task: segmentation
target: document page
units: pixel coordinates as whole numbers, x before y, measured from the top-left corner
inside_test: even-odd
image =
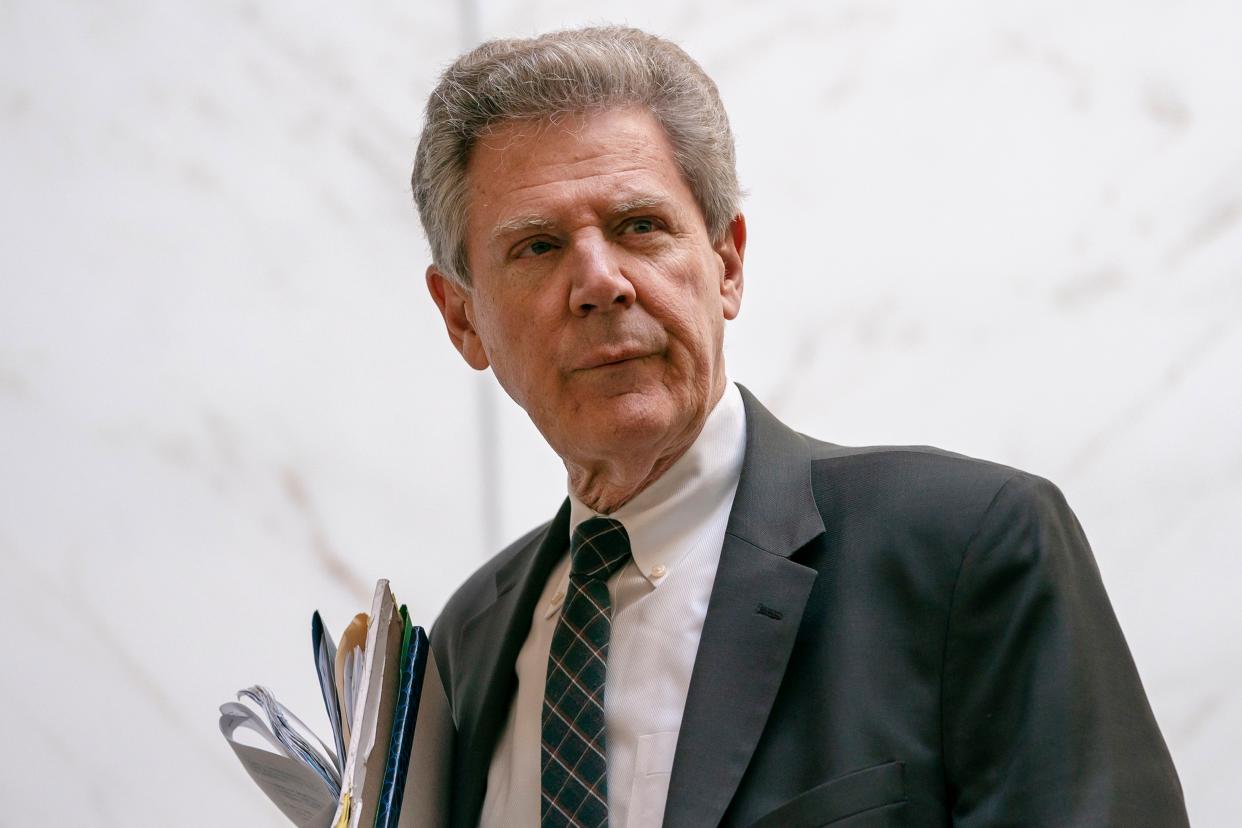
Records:
[[[336,798],[317,773],[301,761],[280,753],[246,744],[237,739],[239,727],[249,729],[270,743],[275,750],[282,750],[279,742],[262,721],[248,708],[238,703],[227,703],[221,706],[220,730],[249,775],[259,787],[293,823],[301,828],[329,828],[336,806]]]

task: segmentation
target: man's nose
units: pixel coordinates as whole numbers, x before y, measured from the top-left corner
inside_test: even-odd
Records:
[[[608,240],[598,235],[575,239],[565,263],[571,270],[572,285],[569,299],[572,313],[583,318],[593,311],[607,311],[632,306],[636,296],[633,284],[622,272],[615,250]]]

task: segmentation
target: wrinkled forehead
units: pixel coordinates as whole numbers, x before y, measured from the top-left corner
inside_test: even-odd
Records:
[[[651,110],[641,105],[628,104],[623,106],[601,107],[527,118],[510,118],[493,122],[479,132],[471,144],[466,159],[466,176],[486,177],[487,181],[497,172],[496,163],[502,159],[508,162],[510,170],[517,168],[513,155],[520,155],[531,161],[571,160],[566,155],[579,151],[589,152],[587,145],[592,138],[599,138],[597,126],[604,125],[604,130],[645,143],[662,145],[671,151],[671,144],[665,129]],[[537,150],[548,145],[554,145],[561,158],[554,158]]]
[[[588,113],[576,113],[555,119],[509,121],[492,127],[478,140],[469,157],[466,179],[468,192],[467,225],[471,244],[517,224],[532,226],[554,219],[554,213],[572,208],[590,209],[609,214],[620,214],[637,207],[680,201],[697,206],[677,164],[671,144],[662,126],[647,109],[633,107]]]

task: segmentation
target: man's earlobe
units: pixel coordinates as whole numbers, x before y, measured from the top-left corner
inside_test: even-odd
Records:
[[[743,277],[743,262],[746,243],[746,225],[744,216],[739,213],[731,222],[728,228],[716,246],[716,251],[720,257],[724,267],[721,279],[721,293],[724,318],[730,320],[739,314],[744,282]]]
[[[473,301],[470,291],[440,271],[434,264],[426,270],[426,281],[429,291],[443,318],[450,340],[470,366],[481,371],[489,367],[489,361],[475,326],[473,318]]]

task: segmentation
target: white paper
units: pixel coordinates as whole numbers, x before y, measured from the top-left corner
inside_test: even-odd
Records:
[[[331,791],[324,779],[294,753],[295,744],[286,744],[257,710],[232,701],[220,706],[220,729],[250,777],[298,828],[336,828],[345,799],[350,800],[349,827],[361,828],[360,823],[373,818],[387,756],[399,679],[403,623],[386,579],[376,585],[365,644],[342,661],[343,679],[356,696],[343,712],[355,721],[348,742],[340,796]],[[398,828],[440,828],[448,824],[455,727],[433,653],[428,651]],[[295,716],[265,693],[258,693],[270,714],[276,710],[308,744],[318,740]],[[333,752],[320,742],[327,757]]]
[[[286,755],[241,743],[237,738],[236,730],[240,727],[254,731],[275,747],[280,748],[279,742],[267,727],[246,706],[235,703],[227,703],[221,706],[220,730],[249,775],[259,787],[293,823],[301,828],[330,828],[337,801],[318,774],[302,762]]]

